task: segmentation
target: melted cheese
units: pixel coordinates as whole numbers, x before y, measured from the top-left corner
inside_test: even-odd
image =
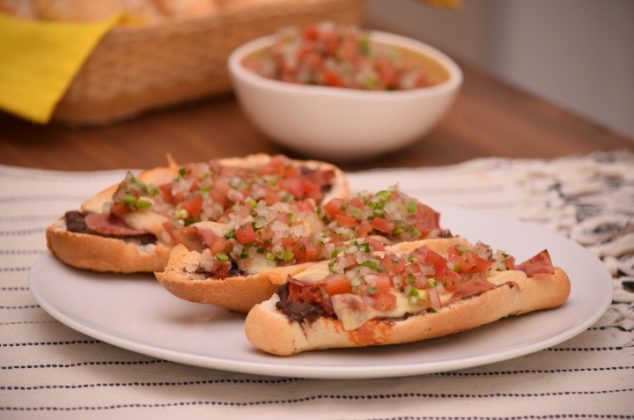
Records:
[[[380,311],[371,306],[358,295],[350,294],[343,294],[332,296],[333,309],[345,330],[350,331],[358,328],[369,320],[377,318],[401,318],[408,314],[415,314],[421,312],[425,307],[422,300],[412,299],[400,291],[393,289],[392,293],[396,296],[396,304],[393,310],[387,311]],[[493,273],[488,277],[488,281],[498,286],[526,277],[525,272],[514,270]],[[329,273],[327,264],[319,263],[298,275],[297,278],[306,281],[317,281],[326,277]],[[442,305],[446,305],[453,293],[446,292],[439,295]]]
[[[193,227],[194,227],[198,230],[208,230],[212,232],[217,236],[224,236],[228,232],[228,228],[225,224],[217,222],[205,221],[201,221],[203,222],[198,222],[191,225]]]
[[[134,229],[149,231],[159,238],[164,229],[163,224],[168,221],[167,217],[154,212],[150,210],[146,210],[142,211],[136,211],[127,213],[122,216],[127,225]]]

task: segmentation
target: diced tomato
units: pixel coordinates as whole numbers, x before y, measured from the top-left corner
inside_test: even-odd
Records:
[[[303,60],[303,64],[315,70],[321,67],[323,63],[323,59],[322,58],[318,53],[314,52],[308,52],[304,54]]]
[[[195,196],[187,200],[180,202],[177,206],[178,209],[182,209],[186,210],[189,216],[190,217],[195,219],[199,218],[201,213],[203,200],[201,194],[196,194]]]
[[[212,271],[214,275],[214,278],[218,278],[220,279],[228,277],[230,273],[231,268],[231,264],[230,262],[226,262],[214,261],[213,265],[212,266]]]
[[[335,220],[336,222],[339,226],[353,228],[357,226],[359,222],[354,218],[345,214],[341,213],[335,216]]]
[[[370,246],[373,251],[384,251],[385,247],[383,243],[377,239],[372,237],[367,237],[366,240],[367,242]]]
[[[263,198],[267,205],[272,205],[279,201],[279,197],[277,192],[275,190],[271,189],[267,189]]]
[[[296,242],[296,240],[292,237],[283,237],[285,238],[281,238],[281,245],[285,248],[290,248],[294,246]]]
[[[166,202],[170,203],[174,203],[174,199],[171,188],[172,187],[171,183],[167,183],[158,186],[159,191],[162,196]]]
[[[198,229],[198,232],[201,237],[203,241],[211,251],[212,255],[223,252],[226,250],[228,243],[224,237],[218,236],[212,231],[208,229]]]
[[[303,198],[304,192],[304,187],[301,178],[288,178],[281,181],[282,188],[287,191],[295,197],[299,199]]]
[[[447,271],[441,280],[442,280],[444,286],[447,291],[453,291],[457,290],[459,284],[462,278],[460,274],[452,271]]]
[[[376,309],[380,311],[389,311],[395,308],[396,304],[396,296],[389,292],[378,291],[374,296],[374,302],[372,306]]]
[[[309,241],[305,241],[305,261],[317,261],[321,258],[321,254],[322,250],[320,245],[318,244],[313,243]]]
[[[259,245],[263,247],[267,244],[271,242],[274,237],[274,233],[271,229],[267,227],[262,227],[264,228],[259,229],[256,236],[256,240],[258,244]]]
[[[476,255],[475,260],[474,272],[481,273],[486,273],[489,269],[492,263],[488,260],[477,256]]]
[[[130,211],[130,209],[126,204],[122,203],[117,203],[119,204],[113,204],[111,207],[110,212],[115,215],[120,217],[122,216],[129,211]]]
[[[371,220],[370,225],[376,230],[383,233],[390,234],[394,231],[395,225],[395,223],[384,218],[375,218]]]
[[[307,25],[302,31],[302,36],[304,39],[313,40],[313,41],[318,39],[320,34],[319,28],[315,25]]]
[[[230,187],[228,183],[225,179],[218,179],[215,183],[213,188],[210,188],[209,195],[213,202],[218,203],[224,209],[226,209],[228,205],[227,196],[228,190],[229,192]]]
[[[384,88],[395,88],[398,83],[398,74],[393,62],[392,62],[386,58],[376,59],[375,67],[378,74],[380,80]]]
[[[323,207],[323,208],[327,215],[330,219],[334,219],[335,215],[342,212],[341,208],[343,204],[343,199],[339,198],[334,198],[326,203]]]
[[[358,237],[366,237],[373,229],[369,222],[367,220],[363,220],[357,228],[356,231]]]
[[[362,200],[358,197],[353,197],[353,198],[349,200],[349,202],[350,206],[351,206],[361,209],[363,208],[363,204]]]
[[[405,268],[407,263],[404,258],[397,257],[397,256],[392,254],[386,253],[382,260],[382,266],[386,273],[394,274],[395,275],[399,275],[403,272]]]
[[[313,200],[307,199],[308,200],[297,201],[296,204],[297,210],[303,212],[314,212],[316,208],[315,203]]]
[[[316,200],[320,200],[322,196],[321,187],[317,184],[311,181],[306,180],[302,180],[302,185],[303,191],[302,198],[312,198]]]
[[[256,238],[255,232],[251,224],[252,223],[245,223],[244,225],[240,226],[235,229],[235,237],[237,241],[241,244],[248,244],[253,242]]]
[[[426,247],[423,247],[416,250],[415,252],[421,257],[424,264],[428,264],[434,266],[435,276],[440,279],[444,278],[447,274],[448,270],[447,265],[447,261],[444,257],[432,250]]]
[[[374,287],[379,291],[384,292],[389,292],[391,289],[392,283],[389,275],[385,273],[375,274],[375,283]]]
[[[342,86],[343,82],[341,78],[338,74],[331,70],[327,68],[323,68],[320,74],[322,80],[324,85],[336,87]]]
[[[432,84],[429,79],[426,73],[422,72],[420,72],[417,78],[415,83],[416,87],[426,87],[431,85]]]
[[[350,280],[344,275],[340,274],[331,275],[325,278],[325,288],[329,295],[333,295],[347,293],[351,293],[352,289]]]

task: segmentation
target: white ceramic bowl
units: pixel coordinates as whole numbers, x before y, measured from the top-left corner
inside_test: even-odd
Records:
[[[395,46],[430,58],[445,69],[446,80],[430,87],[397,91],[374,91],[295,84],[268,79],[258,75],[243,66],[244,57],[271,46],[274,40],[273,36],[263,37],[244,44],[232,52],[227,62],[236,94],[243,109],[256,127],[273,140],[283,145],[312,157],[343,161],[357,160],[393,150],[421,139],[443,116],[452,102],[462,82],[462,72],[454,61],[438,50],[421,42],[397,35],[374,31],[369,34],[372,41]]]

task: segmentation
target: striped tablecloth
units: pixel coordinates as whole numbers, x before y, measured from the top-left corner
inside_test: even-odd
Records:
[[[403,191],[423,199],[503,214],[549,227],[581,243],[602,259],[614,277],[614,301],[605,315],[587,331],[555,347],[512,360],[466,370],[391,379],[355,380],[319,380],[254,376],[181,365],[122,350],[71,330],[41,309],[30,292],[28,282],[30,265],[46,251],[44,232],[47,225],[99,189],[122,179],[123,171],[77,173],[46,171],[0,166],[0,419],[92,418],[180,419],[191,418],[278,418],[417,419],[484,418],[548,419],[553,418],[634,418],[634,155],[624,151],[546,161],[530,160],[479,159],[450,167],[369,171],[348,174],[354,190],[373,189],[397,183]]]

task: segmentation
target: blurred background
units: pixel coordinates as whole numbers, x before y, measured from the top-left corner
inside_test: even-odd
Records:
[[[630,0],[464,0],[459,11],[430,7],[412,0],[368,0],[364,19],[368,26],[400,33],[423,40],[453,55],[490,72],[508,82],[535,95],[549,100],[634,140],[634,2]]]
[[[630,0],[463,0],[322,0],[99,0],[0,0],[0,13],[48,21],[97,21],[123,9],[133,17],[127,29],[111,32],[91,55],[59,104],[53,119],[81,125],[114,121],[120,116],[107,114],[114,109],[123,115],[127,105],[130,113],[220,92],[229,88],[223,61],[236,45],[290,23],[302,23],[331,16],[341,22],[361,22],[363,26],[399,33],[424,41],[529,93],[549,101],[634,140],[634,2]],[[149,23],[152,29],[134,31],[135,24]],[[1,26],[5,40],[14,34]],[[150,97],[138,95],[144,88]],[[207,77],[205,82],[196,81],[196,77]],[[214,21],[214,16],[222,16],[220,23]],[[12,57],[1,57],[8,64]],[[4,90],[5,97],[14,94]]]

